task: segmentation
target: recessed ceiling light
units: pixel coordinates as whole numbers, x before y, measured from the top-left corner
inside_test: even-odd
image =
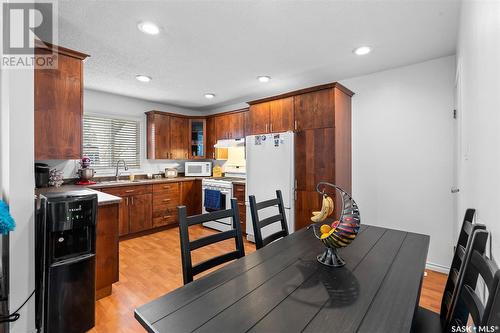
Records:
[[[257,78],[260,82],[265,83],[269,82],[271,79],[271,77],[269,76],[258,76]]]
[[[205,96],[204,97],[208,99],[213,99],[215,96],[215,94],[211,93],[207,93],[203,95]]]
[[[136,79],[141,82],[149,82],[153,79],[149,76],[143,75],[136,75]]]
[[[371,52],[371,48],[368,46],[363,46],[356,48],[353,52],[357,55],[365,55]]]
[[[160,28],[155,24],[151,22],[140,22],[137,26],[139,30],[146,34],[155,35],[159,34],[160,30]]]

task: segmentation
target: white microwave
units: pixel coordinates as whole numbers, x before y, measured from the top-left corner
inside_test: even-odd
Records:
[[[212,168],[212,162],[185,162],[185,176],[211,176]]]

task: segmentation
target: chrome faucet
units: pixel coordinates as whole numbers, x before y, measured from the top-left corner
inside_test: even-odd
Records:
[[[122,159],[120,160],[118,160],[116,164],[116,171],[115,178],[116,176],[116,181],[119,181],[120,174],[119,173],[119,166],[120,162],[123,162],[125,172],[126,170],[127,172],[128,168],[126,162]]]

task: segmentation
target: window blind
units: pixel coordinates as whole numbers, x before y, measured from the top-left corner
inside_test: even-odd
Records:
[[[118,160],[124,160],[129,168],[140,168],[140,125],[138,121],[84,115],[83,120],[83,153],[90,158],[92,167],[98,169],[107,169],[115,167]]]

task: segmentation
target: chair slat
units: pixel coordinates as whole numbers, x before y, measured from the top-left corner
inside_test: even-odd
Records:
[[[282,217],[280,214],[278,214],[264,219],[259,222],[259,226],[262,228],[267,226],[275,222],[281,221]]]
[[[465,249],[462,245],[458,245],[456,250],[457,254],[457,255],[460,259],[462,261],[464,260],[465,254]]]
[[[462,298],[470,313],[472,317],[474,322],[479,326],[482,321],[482,316],[484,312],[484,307],[481,301],[478,296],[472,288],[468,285],[464,285],[462,292]]]
[[[271,200],[262,201],[264,202],[257,203],[257,210],[262,210],[262,209],[274,206],[276,206],[279,204],[278,199],[269,199]]]
[[[227,209],[227,210],[211,212],[210,213],[191,216],[186,218],[188,225],[189,226],[190,226],[203,223],[221,219],[225,218],[229,218],[233,216],[233,213],[231,209]]]
[[[208,259],[193,266],[192,271],[193,271],[193,275],[196,275],[204,271],[224,263],[233,260],[240,258],[238,249],[234,251],[230,252]]]
[[[277,232],[270,235],[264,239],[263,240],[263,246],[265,246],[274,241],[281,238],[288,236],[288,232],[287,234],[284,230],[281,230]]]
[[[235,230],[230,230],[228,231],[222,232],[203,237],[190,242],[190,249],[191,251],[211,244],[225,240],[236,237],[236,233]]]
[[[467,221],[465,221],[463,225],[463,230],[470,236],[472,232],[473,228],[473,226],[471,222]]]
[[[458,283],[459,274],[457,269],[456,268],[452,268],[450,271],[450,277],[454,285],[456,286]]]
[[[489,289],[492,288],[492,285],[497,268],[494,263],[490,260],[483,260],[481,257],[483,256],[477,251],[473,251],[472,256],[471,263],[478,272],[484,281],[486,285]]]

